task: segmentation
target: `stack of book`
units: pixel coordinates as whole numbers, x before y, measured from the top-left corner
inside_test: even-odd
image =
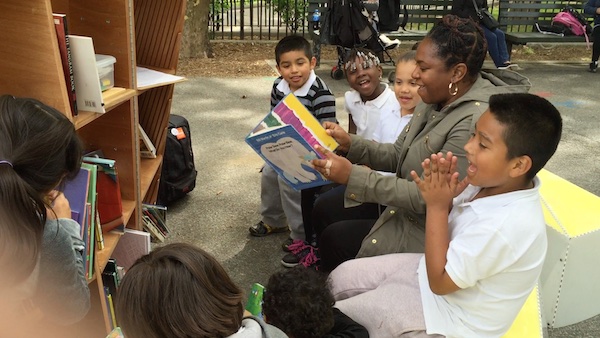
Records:
[[[146,231],[150,233],[154,242],[163,242],[168,235],[170,231],[166,224],[166,212],[167,208],[164,206],[148,204],[142,204],[142,217],[143,225]]]
[[[78,174],[72,179],[65,182],[63,192],[71,207],[71,218],[80,225],[80,234],[85,246],[84,268],[88,279],[92,279],[94,271],[94,258],[96,250],[102,250],[104,246],[103,232],[115,229],[123,230],[121,195],[116,168],[115,161],[100,157],[101,152],[95,152],[85,157]]]

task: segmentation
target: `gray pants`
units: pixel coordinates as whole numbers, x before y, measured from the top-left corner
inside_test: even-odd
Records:
[[[305,240],[305,233],[302,219],[301,204],[301,193],[290,187],[270,166],[266,165],[263,168],[261,178],[261,211],[262,221],[272,227],[276,228],[289,226],[291,232],[290,237],[293,239],[298,239]]]
[[[332,292],[336,300],[335,307],[363,326],[368,329],[370,337],[374,338],[409,337],[442,337],[438,335],[427,335],[425,331],[425,323],[418,280],[417,270],[422,254],[403,253],[405,254],[393,254],[348,260],[331,272],[330,277]]]

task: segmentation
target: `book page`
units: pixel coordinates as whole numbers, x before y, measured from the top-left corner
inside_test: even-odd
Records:
[[[185,81],[187,79],[184,77],[178,76],[165,73],[142,67],[136,67],[137,75],[137,89],[141,90],[179,82]]]

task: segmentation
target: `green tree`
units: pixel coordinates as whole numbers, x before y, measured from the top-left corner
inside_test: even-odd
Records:
[[[284,22],[290,31],[296,34],[302,26],[304,22],[307,9],[307,4],[306,0],[270,0],[274,10],[280,14]]]

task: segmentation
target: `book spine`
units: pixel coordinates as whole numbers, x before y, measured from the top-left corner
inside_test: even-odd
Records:
[[[64,74],[72,113],[73,117],[78,115],[76,99],[75,83],[69,39],[69,34],[68,29],[66,15],[62,14],[53,14],[55,26]]]

